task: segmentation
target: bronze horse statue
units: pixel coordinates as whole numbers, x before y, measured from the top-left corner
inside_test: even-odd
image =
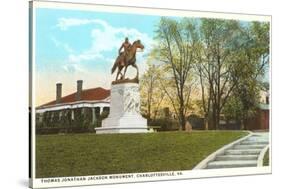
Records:
[[[139,72],[138,68],[136,64],[136,53],[138,48],[143,49],[144,49],[144,47],[140,40],[137,40],[133,42],[133,43],[129,48],[127,54],[123,53],[125,52],[120,53],[118,57],[116,59],[111,71],[112,75],[115,71],[117,67],[118,69],[118,70],[115,81],[125,79],[125,75],[128,67],[130,65],[137,69],[137,74],[135,78],[138,79]],[[121,72],[124,67],[125,67],[124,73],[122,74]],[[118,79],[119,75],[121,75],[120,79]]]

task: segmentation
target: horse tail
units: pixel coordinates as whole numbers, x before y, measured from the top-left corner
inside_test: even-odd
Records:
[[[118,64],[116,60],[111,70],[111,74],[113,74],[114,73],[116,69]]]

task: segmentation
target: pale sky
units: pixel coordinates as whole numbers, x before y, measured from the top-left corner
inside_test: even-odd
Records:
[[[130,43],[139,38],[145,47],[144,51],[137,53],[137,64],[142,72],[145,70],[147,57],[151,49],[153,41],[153,34],[160,17],[156,16],[125,14],[115,13],[107,13],[87,11],[38,8],[36,11],[36,46],[35,50],[36,90],[36,106],[40,105],[55,99],[56,95],[56,83],[62,83],[62,95],[64,96],[76,91],[76,80],[83,79],[83,89],[97,87],[110,88],[110,84],[115,74],[111,76],[111,68],[118,54],[118,50],[125,37],[129,37]],[[134,68],[128,69],[130,75],[135,73]]]

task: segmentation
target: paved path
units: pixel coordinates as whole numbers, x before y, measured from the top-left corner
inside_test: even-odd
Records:
[[[254,133],[253,135],[238,143],[231,147],[226,149],[222,154],[216,156],[214,160],[209,162],[208,163],[205,169],[229,168],[240,167],[256,167],[258,162],[258,157],[261,152],[269,143],[268,133]]]

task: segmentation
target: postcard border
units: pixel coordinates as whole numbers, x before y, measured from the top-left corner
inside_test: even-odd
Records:
[[[32,32],[31,37],[29,40],[32,54],[29,61],[30,70],[32,70],[31,77],[31,81],[29,84],[32,88],[30,95],[32,100],[29,104],[31,107],[31,158],[31,162],[30,166],[31,172],[31,177],[29,181],[30,188],[44,188],[51,187],[72,186],[93,185],[108,184],[131,183],[146,182],[161,181],[178,180],[221,177],[251,175],[268,174],[272,174],[272,97],[272,20],[272,15],[263,15],[239,13],[230,13],[193,10],[173,9],[163,8],[141,7],[114,5],[109,5],[88,3],[49,1],[35,0],[37,1],[30,1],[29,12],[32,16],[29,20],[30,28],[29,32]],[[155,177],[152,179],[145,178],[144,180],[129,180],[127,179],[116,182],[109,182],[111,181],[103,182],[83,181],[83,183],[76,181],[70,183],[66,182],[65,184],[57,183],[42,183],[42,178],[35,178],[36,172],[35,168],[36,164],[35,148],[36,144],[35,125],[35,93],[36,95],[35,86],[35,54],[36,44],[35,40],[36,28],[36,8],[68,9],[75,10],[98,11],[106,12],[129,13],[138,14],[132,10],[141,10],[141,16],[146,14],[151,15],[172,16],[185,17],[208,18],[231,19],[235,19],[247,21],[264,21],[270,23],[270,42],[269,46],[270,50],[270,64],[269,68],[270,94],[270,106],[269,133],[270,151],[269,156],[270,162],[270,166],[266,167],[243,168],[208,170],[197,170],[177,171],[184,173],[180,176],[174,177]],[[167,171],[165,172],[157,172],[160,173],[170,173],[175,171]],[[84,176],[85,177],[91,177],[98,176],[100,175]],[[135,175],[141,173],[127,173]],[[53,177],[56,178],[68,178],[66,177]],[[122,174],[114,174],[118,176]]]

